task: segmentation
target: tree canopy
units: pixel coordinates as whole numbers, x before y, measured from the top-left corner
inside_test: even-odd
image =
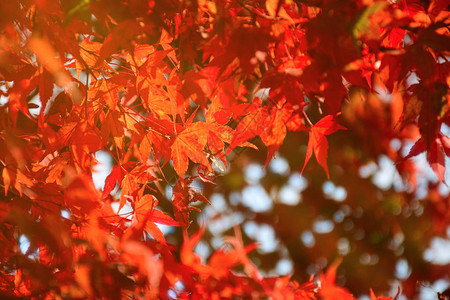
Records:
[[[203,299],[207,298],[346,299],[367,295],[372,299],[414,298],[426,287],[449,279],[449,260],[432,252],[450,238],[450,201],[445,162],[450,153],[450,100],[449,93],[450,15],[447,1],[299,0],[10,0],[0,2],[0,294],[2,298],[122,298]],[[98,177],[98,168],[108,176]],[[111,165],[100,162],[110,157]]]

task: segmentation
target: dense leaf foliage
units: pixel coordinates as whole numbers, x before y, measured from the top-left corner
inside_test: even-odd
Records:
[[[370,288],[388,295],[391,281],[397,279],[391,297],[399,286],[408,298],[419,292],[418,282],[431,283],[448,275],[448,266],[425,261],[423,255],[434,237],[446,238],[450,220],[450,201],[445,179],[445,157],[450,156],[449,61],[450,42],[448,2],[443,0],[425,1],[241,0],[199,1],[165,0],[13,0],[0,2],[0,181],[0,295],[4,298],[26,297],[73,298],[205,298],[349,299],[362,294],[378,299]],[[250,227],[272,229],[278,251],[257,251],[258,236]],[[244,194],[251,188],[260,188],[269,196],[269,209],[252,209]],[[111,157],[113,163],[100,189],[94,184],[95,172],[101,155]],[[427,179],[414,157],[423,153],[435,177]],[[268,165],[265,178],[252,180],[251,167]],[[283,274],[273,271],[280,259],[289,260],[293,269]],[[409,273],[403,276],[394,274],[397,261],[405,262]],[[376,171],[387,164],[392,173]],[[277,161],[287,164],[283,170],[274,166]],[[283,192],[294,196],[294,201],[286,201]],[[200,245],[211,253],[200,256]],[[340,263],[346,275],[336,275]],[[262,195],[252,192],[250,203]],[[317,163],[309,162],[314,153]]]

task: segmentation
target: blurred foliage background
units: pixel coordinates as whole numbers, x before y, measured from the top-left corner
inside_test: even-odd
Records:
[[[345,104],[339,122],[348,129],[329,136],[329,156],[330,180],[316,161],[312,159],[301,176],[308,136],[307,132],[289,132],[284,143],[268,166],[264,168],[267,152],[259,137],[252,140],[260,150],[237,148],[228,159],[228,170],[212,184],[196,179],[192,185],[211,201],[211,206],[201,204],[202,212],[191,215],[199,221],[191,224],[188,231],[194,234],[202,224],[206,227],[206,232],[196,250],[206,261],[213,250],[223,246],[223,237],[234,234],[233,226],[240,226],[246,243],[259,242],[260,248],[249,255],[252,260],[267,276],[293,274],[293,279],[304,281],[311,275],[321,271],[338,256],[344,256],[338,275],[338,283],[344,285],[357,296],[368,295],[370,288],[393,297],[400,286],[403,296],[435,299],[437,291],[445,289],[449,281],[450,246],[449,205],[449,190],[445,184],[438,181],[422,155],[408,161],[400,160],[408,153],[413,143],[402,143],[394,138],[395,99],[383,99],[378,95],[358,91],[353,91],[354,99]],[[180,229],[176,234],[167,236],[169,242],[181,244],[182,236]],[[315,108],[307,110],[313,123],[321,117]],[[171,198],[171,187],[166,185],[166,200]],[[159,203],[167,209],[171,208],[169,201]],[[173,171],[168,168],[163,170],[168,174]],[[192,164],[189,171],[196,174]],[[410,128],[411,135],[415,135],[414,128]],[[399,158],[395,162],[390,157]]]

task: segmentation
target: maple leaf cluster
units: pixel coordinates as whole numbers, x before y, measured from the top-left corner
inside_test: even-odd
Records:
[[[445,159],[450,153],[449,139],[440,129],[445,125],[450,126],[449,93],[449,17],[446,1],[436,0],[424,5],[416,1],[302,1],[282,0],[252,1],[100,0],[96,1],[50,0],[15,0],[0,2],[0,162],[1,166],[0,261],[0,292],[6,297],[97,297],[202,298],[262,297],[302,299],[353,299],[349,291],[335,285],[336,264],[325,273],[300,284],[289,277],[264,278],[247,255],[255,246],[244,246],[239,232],[205,262],[193,251],[201,236],[201,231],[189,238],[185,230],[192,222],[191,212],[199,209],[193,204],[210,202],[191,185],[196,177],[209,184],[229,167],[229,157],[233,150],[244,148],[259,149],[257,141],[261,141],[267,152],[267,165],[290,132],[309,132],[304,168],[313,154],[328,177],[333,176],[328,167],[328,136],[342,129],[353,128],[359,117],[349,118],[345,110],[353,88],[358,88],[362,96],[384,92],[401,111],[388,134],[381,132],[380,143],[393,138],[416,142],[406,158],[382,148],[396,162],[399,170],[410,183],[414,184],[415,168],[405,168],[409,158],[423,152],[438,178],[444,182]],[[113,166],[101,192],[95,187],[92,177],[98,151],[104,151],[113,158]],[[184,228],[185,236],[178,248],[167,241],[159,225]],[[171,205],[167,205],[163,186],[171,186]],[[25,251],[19,246],[23,236],[31,243]],[[340,125],[341,112],[347,123]]]

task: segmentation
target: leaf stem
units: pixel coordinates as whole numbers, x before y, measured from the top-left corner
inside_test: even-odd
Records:
[[[305,111],[303,109],[302,112],[307,121],[312,128],[314,126],[308,117]]]

